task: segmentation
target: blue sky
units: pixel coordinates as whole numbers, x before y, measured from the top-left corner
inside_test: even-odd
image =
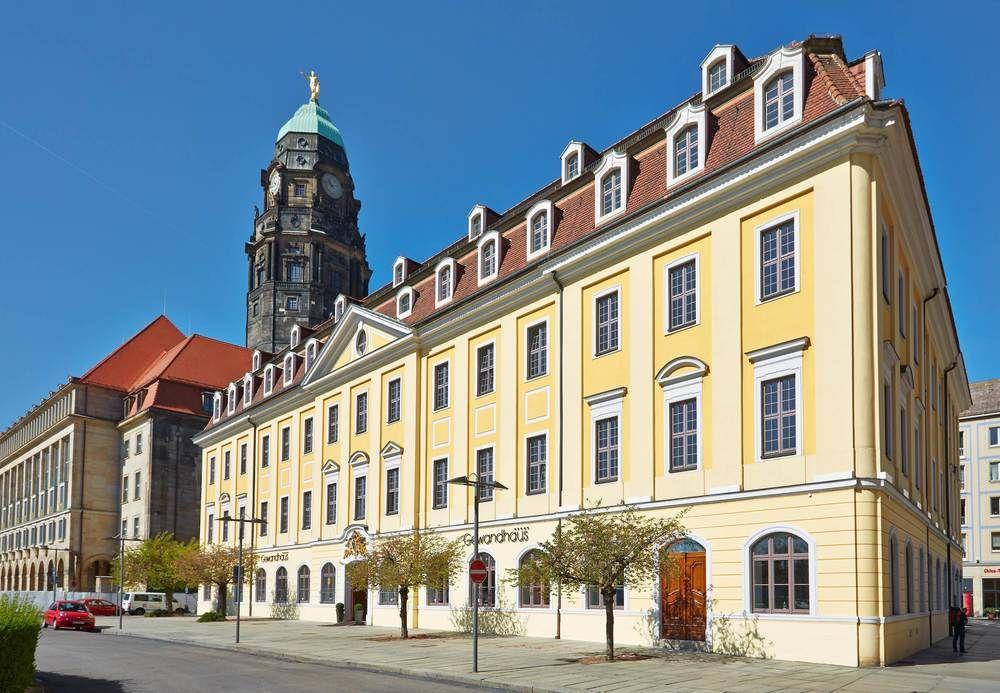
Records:
[[[995,345],[1000,341],[997,293],[986,281],[999,268],[1000,242],[994,212],[998,147],[992,122],[1000,105],[995,87],[997,3],[978,7],[858,2],[774,5],[649,3],[309,3],[90,3],[13,3],[6,7],[0,33],[0,207],[3,211],[0,259],[0,361],[9,365],[0,397],[0,430],[72,374],[79,374],[163,309],[182,330],[243,343],[246,269],[243,247],[260,194],[258,170],[268,163],[277,129],[308,95],[299,71],[315,68],[322,78],[322,101],[345,136],[377,287],[400,252],[421,260],[463,233],[466,213],[477,200],[501,211],[558,175],[558,154],[571,137],[600,149],[699,89],[698,64],[715,42],[734,42],[752,56],[812,33],[840,33],[850,58],[876,47],[884,56],[888,96],[905,98],[909,104],[970,378],[1000,377]]]

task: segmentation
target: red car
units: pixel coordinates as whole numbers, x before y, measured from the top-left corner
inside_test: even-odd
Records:
[[[96,616],[113,616],[118,615],[118,609],[116,604],[102,599],[86,598],[80,600],[85,606],[90,613]]]
[[[80,629],[91,631],[95,630],[95,620],[93,615],[88,611],[86,606],[81,601],[59,600],[51,603],[43,615],[43,628],[51,626],[55,629],[66,628]]]

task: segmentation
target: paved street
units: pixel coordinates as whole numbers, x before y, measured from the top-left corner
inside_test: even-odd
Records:
[[[199,624],[192,618],[158,619],[127,617],[124,635],[136,635],[135,639],[118,635],[116,618],[98,618],[107,631],[89,640],[111,640],[114,651],[125,652],[139,637],[200,644],[197,660],[211,663],[200,675],[190,666],[184,676],[186,693],[207,687],[201,675],[221,680],[241,674],[248,667],[247,679],[253,684],[265,680],[254,678],[257,670],[266,672],[271,690],[292,690],[279,685],[292,680],[287,672],[323,672],[316,664],[334,661],[348,667],[433,678],[432,690],[447,690],[440,682],[445,681],[529,691],[738,691],[744,693],[783,691],[870,691],[889,692],[1000,691],[1000,622],[973,621],[967,639],[968,654],[961,657],[951,654],[950,641],[941,641],[921,654],[888,668],[863,668],[651,650],[639,651],[651,657],[635,661],[579,663],[579,658],[601,654],[600,643],[520,637],[483,639],[480,646],[480,674],[470,674],[470,639],[452,634],[413,629],[410,634],[432,637],[399,642],[397,629],[374,627],[342,627],[307,621],[275,621],[264,619],[245,622],[239,652],[263,655],[259,659],[232,656],[234,622]],[[360,684],[358,690],[385,690],[377,676],[367,689]],[[167,675],[178,660],[173,658],[159,670]],[[406,690],[420,690],[417,681],[404,681]],[[355,670],[339,668],[340,675],[359,675]],[[79,633],[58,633],[70,637],[89,638]],[[229,660],[254,664],[231,665]],[[185,657],[192,650],[180,648]]]
[[[443,691],[447,693],[470,690],[463,685],[415,679],[399,675],[257,657],[242,653],[226,653],[189,645],[115,636],[108,633],[94,634],[78,632],[43,630],[36,655],[38,676],[47,692],[99,693],[121,692],[194,693],[199,691],[268,692],[323,690],[337,690],[375,692],[422,691]]]

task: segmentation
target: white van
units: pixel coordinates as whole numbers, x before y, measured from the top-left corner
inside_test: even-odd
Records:
[[[165,594],[154,592],[144,592],[142,593],[124,593],[122,605],[125,612],[131,615],[142,615],[147,611],[152,611],[165,609]],[[170,610],[175,611],[180,608],[180,604],[174,599]]]

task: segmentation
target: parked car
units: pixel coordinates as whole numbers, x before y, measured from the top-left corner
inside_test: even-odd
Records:
[[[145,592],[141,593],[123,593],[122,607],[125,612],[131,615],[142,615],[149,611],[162,610],[167,609],[165,593],[160,592]],[[171,602],[170,611],[181,611],[182,607],[176,599]]]
[[[69,628],[92,631],[96,629],[94,616],[89,612],[83,602],[74,600],[59,600],[51,603],[44,613],[43,618],[43,627],[47,628],[50,626],[57,630],[61,628]]]
[[[96,616],[113,616],[118,615],[118,609],[117,605],[104,599],[94,598],[86,598],[80,600],[86,607],[89,612]]]

